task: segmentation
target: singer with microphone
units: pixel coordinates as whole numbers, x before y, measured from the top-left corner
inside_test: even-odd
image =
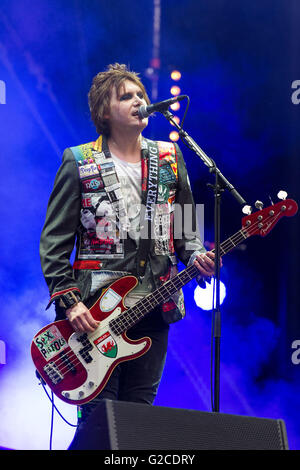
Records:
[[[117,279],[133,274],[138,280],[136,287],[122,300],[128,309],[177,274],[177,259],[186,265],[195,264],[199,271],[198,280],[211,277],[214,273],[214,254],[206,251],[200,239],[196,234],[195,209],[185,163],[178,145],[170,142],[154,141],[144,138],[142,133],[148,124],[148,118],[152,113],[166,111],[179,97],[151,105],[146,91],[137,73],[130,71],[126,66],[115,63],[94,77],[88,96],[91,117],[98,135],[94,141],[68,148],[64,151],[61,165],[57,173],[48,206],[40,243],[40,256],[43,273],[50,292],[50,299],[47,309],[53,302],[56,313],[56,320],[67,318],[75,332],[94,336],[102,323],[93,317],[88,307],[90,298],[97,292],[107,288]],[[81,406],[77,431],[70,449],[78,448],[79,436],[84,430],[86,419],[102,399],[108,399],[153,404],[161,378],[166,358],[169,328],[171,323],[181,320],[185,314],[182,290],[178,290],[171,298],[163,301],[126,332],[127,337],[133,340],[148,336],[153,344],[145,354],[135,359],[118,363],[100,394],[90,402]],[[118,293],[111,293],[108,288],[104,308],[111,309]],[[184,226],[185,214],[187,209],[193,221],[194,230]],[[106,351],[115,343],[113,337],[110,344],[105,342]],[[71,264],[70,259],[76,245],[75,261]]]

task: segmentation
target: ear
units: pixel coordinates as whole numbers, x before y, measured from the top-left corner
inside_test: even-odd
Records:
[[[107,120],[110,118],[110,114],[108,110],[107,113],[106,111],[103,115],[103,118]]]

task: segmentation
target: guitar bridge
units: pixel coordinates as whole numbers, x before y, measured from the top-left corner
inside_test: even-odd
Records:
[[[56,385],[58,383],[64,378],[57,366],[53,361],[51,361],[45,365],[43,369],[48,376],[52,382],[52,383]]]

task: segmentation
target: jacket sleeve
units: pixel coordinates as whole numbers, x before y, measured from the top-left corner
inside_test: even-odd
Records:
[[[207,252],[200,238],[199,230],[197,225],[195,204],[192,193],[186,166],[179,146],[175,143],[177,157],[178,171],[178,188],[176,193],[174,223],[174,246],[177,256],[181,262],[187,265],[194,261],[196,254]]]
[[[80,293],[80,289],[74,279],[72,267],[70,263],[70,257],[74,247],[76,235],[80,220],[81,194],[77,165],[70,149],[64,151],[62,163],[57,173],[55,180],[54,185],[48,204],[45,223],[42,231],[40,243],[40,257],[42,270],[51,295],[49,305],[61,295],[69,291],[76,291]]]

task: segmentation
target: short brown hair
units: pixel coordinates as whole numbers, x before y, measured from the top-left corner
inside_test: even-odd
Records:
[[[115,86],[118,95],[121,86],[125,80],[130,80],[140,87],[142,91],[147,104],[151,104],[144,86],[141,81],[138,73],[129,70],[125,64],[120,64],[116,63],[108,65],[106,71],[98,73],[93,79],[92,85],[88,94],[88,101],[92,120],[94,123],[98,134],[104,134],[108,136],[110,132],[108,119],[104,118],[104,114],[108,114],[112,88]]]

